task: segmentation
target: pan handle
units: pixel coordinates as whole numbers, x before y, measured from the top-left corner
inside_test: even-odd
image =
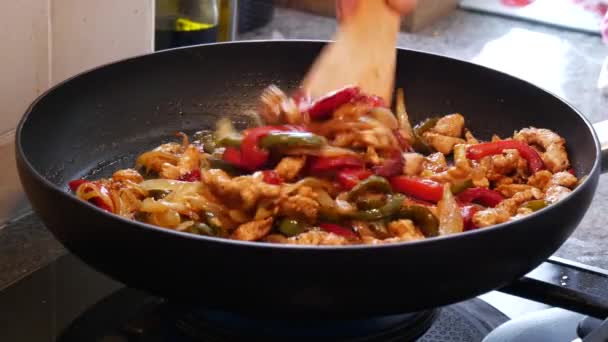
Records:
[[[552,257],[522,278],[498,290],[499,291],[534,301],[576,312],[601,319],[608,317],[608,298],[605,293],[608,288],[608,271],[592,267],[556,257]]]
[[[593,126],[598,136],[601,146],[601,173],[605,173],[608,172],[608,119],[592,125]]]

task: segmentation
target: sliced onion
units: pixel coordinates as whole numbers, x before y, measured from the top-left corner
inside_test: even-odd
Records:
[[[463,232],[464,224],[460,209],[451,191],[451,187],[449,183],[445,183],[443,187],[443,196],[437,205],[437,212],[439,220],[439,229],[440,235],[447,235],[459,233]]]
[[[381,107],[376,107],[370,111],[369,115],[383,125],[389,129],[394,130],[399,128],[399,123],[394,115],[389,109]]]
[[[154,150],[143,153],[139,156],[136,161],[136,165],[139,167],[143,166],[148,170],[153,169],[151,170],[159,171],[164,163],[168,163],[172,165],[176,165],[180,159],[178,157],[170,153],[164,151]]]
[[[171,209],[161,212],[155,212],[150,214],[148,219],[151,224],[157,225],[162,227],[171,228],[176,228],[180,224],[181,220],[179,213]]]
[[[356,211],[356,207],[354,205],[347,201],[347,198],[349,194],[348,192],[343,192],[337,197],[335,201],[338,212],[342,215],[346,215],[354,213]]]
[[[252,126],[250,127],[257,127],[265,125],[259,113],[253,110],[247,110],[243,112],[243,114],[251,119]]]
[[[215,138],[219,141],[226,137],[230,135],[237,134],[237,133],[230,119],[224,117],[224,118],[219,119],[216,124],[216,127]]]
[[[173,191],[180,190],[180,192],[198,192],[202,188],[202,184],[199,182],[189,182],[167,179],[152,179],[142,182],[138,186],[147,191],[154,190],[164,190]]]
[[[315,198],[322,208],[326,208],[330,209],[336,207],[336,203],[335,202],[327,192],[323,190],[317,190],[316,193],[317,197]]]
[[[157,201],[152,198],[147,198],[142,201],[142,203],[139,209],[143,212],[153,213],[158,212],[162,212],[168,210],[168,208],[163,204]]]
[[[288,195],[299,189],[300,187],[307,186],[315,190],[322,189],[330,193],[334,192],[334,187],[332,183],[326,180],[318,178],[312,177],[306,177],[296,183],[292,184],[288,184],[283,186],[282,191],[283,194]]]
[[[403,89],[399,88],[397,91],[396,102],[396,115],[398,119],[399,128],[403,130],[409,137],[414,138],[414,132],[412,128],[406,108],[405,101],[405,97]]]

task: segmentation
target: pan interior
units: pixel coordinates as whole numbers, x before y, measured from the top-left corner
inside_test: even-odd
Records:
[[[255,108],[259,94],[268,84],[274,84],[287,91],[294,90],[322,47],[322,42],[254,42],[210,45],[167,51],[124,61],[83,74],[55,88],[35,104],[21,128],[20,143],[27,159],[34,169],[54,185],[64,187],[69,180],[86,175],[97,177],[109,176],[116,169],[133,166],[137,155],[164,142],[179,140],[174,134],[180,131],[190,134],[200,130],[212,129],[218,117],[231,116],[240,128],[246,123],[243,111]],[[478,138],[489,139],[494,133],[503,138],[512,135],[515,130],[530,126],[550,128],[567,139],[570,157],[579,175],[590,172],[596,156],[596,147],[593,137],[585,123],[570,106],[551,95],[529,84],[483,67],[438,56],[404,50],[398,52],[398,66],[396,86],[405,88],[408,112],[414,123],[427,117],[459,112],[465,116],[467,125]]]

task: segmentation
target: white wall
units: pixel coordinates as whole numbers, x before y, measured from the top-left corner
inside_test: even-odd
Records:
[[[1,0],[0,5],[0,76],[0,165],[7,166],[0,174],[0,226],[8,219],[16,216],[25,209],[23,196],[15,169],[14,152],[14,129],[19,119],[32,101],[51,85],[84,70],[119,59],[153,51],[153,34],[154,0],[27,0],[11,1]]]

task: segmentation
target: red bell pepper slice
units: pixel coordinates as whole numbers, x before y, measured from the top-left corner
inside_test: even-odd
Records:
[[[457,200],[462,203],[471,203],[476,202],[485,206],[490,207],[494,207],[504,200],[504,197],[497,191],[485,188],[470,188],[465,190],[457,195]]]
[[[385,159],[382,164],[373,168],[375,174],[383,177],[388,178],[399,175],[403,173],[404,162],[403,157],[400,151],[395,150],[390,157]]]
[[[283,182],[280,176],[273,170],[264,170],[266,171],[262,171],[263,179],[265,183],[276,185],[280,185]]]
[[[407,198],[405,203],[412,204],[429,207],[434,206],[437,204],[426,201],[422,200],[413,198]]]
[[[68,183],[69,187],[72,191],[76,191],[80,185],[87,182],[87,180],[81,179],[75,179],[77,180],[73,180]]]
[[[294,132],[301,132],[305,131],[305,127],[294,125],[285,125],[281,126],[264,126],[248,129],[244,131],[244,137],[240,148],[241,156],[241,166],[249,171],[253,171],[264,165],[268,159],[269,155],[269,152],[259,147],[259,141],[264,137],[270,133],[287,131]]]
[[[335,224],[325,223],[321,223],[323,224],[319,224],[319,227],[324,230],[328,232],[348,238],[358,238],[358,236],[351,230],[342,226]]]
[[[89,200],[91,202],[102,209],[107,211],[109,212],[113,212],[112,208],[107,205],[102,199],[98,197],[95,197]],[[103,185],[99,185],[99,190],[106,195],[109,196],[109,192],[107,188]]]
[[[311,119],[321,119],[327,116],[342,105],[347,103],[351,101],[357,97],[360,93],[360,88],[356,86],[349,86],[351,87],[346,87],[333,92],[315,101],[311,106],[309,110],[309,115]]]
[[[184,175],[179,178],[180,181],[192,182],[196,182],[201,180],[201,174],[199,169],[196,169]]]
[[[351,190],[355,186],[361,181],[368,178],[373,174],[371,171],[361,168],[345,168],[338,172],[336,177],[341,187],[347,190]]]
[[[244,132],[244,137],[241,146],[241,164],[247,169],[251,171],[255,170],[265,164],[269,156],[269,152],[259,147],[259,140],[271,132],[277,130],[276,128],[269,126],[263,126],[249,129]]]
[[[461,215],[463,219],[463,223],[464,231],[473,230],[477,228],[479,228],[474,224],[473,220],[473,216],[479,211],[483,209],[476,205],[462,205],[460,208]]]
[[[406,194],[415,198],[436,203],[442,199],[443,195],[443,185],[440,183],[432,180],[406,176],[395,176],[389,180],[394,191]]]
[[[224,152],[222,156],[222,159],[227,162],[233,165],[238,167],[242,167],[242,162],[241,153],[237,148],[231,147],[227,147]]]
[[[343,156],[339,157],[320,157],[312,159],[308,169],[310,173],[315,173],[331,171],[336,171],[343,168],[363,168],[364,164],[363,160],[357,157],[351,156]]]
[[[353,101],[360,102],[370,105],[372,107],[387,107],[383,98],[373,95],[359,94]]]
[[[473,160],[479,160],[487,156],[501,154],[506,149],[516,149],[523,158],[527,160],[530,172],[534,173],[543,169],[544,169],[544,163],[537,151],[525,143],[517,140],[504,140],[501,141],[482,143],[470,146],[467,149],[467,158]]]

